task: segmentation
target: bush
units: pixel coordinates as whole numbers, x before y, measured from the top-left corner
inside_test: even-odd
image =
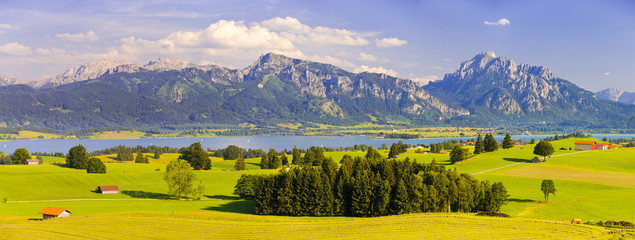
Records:
[[[483,216],[498,217],[510,217],[510,215],[504,213],[498,212],[479,212],[479,213],[475,215],[479,216]]]
[[[100,159],[96,158],[93,157],[88,160],[87,169],[86,167],[87,173],[106,173],[106,167],[105,165]]]

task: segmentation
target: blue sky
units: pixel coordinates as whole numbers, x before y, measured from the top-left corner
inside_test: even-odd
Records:
[[[549,66],[555,74],[591,91],[612,87],[635,92],[635,1],[406,1],[288,1],[280,0],[256,1],[52,1],[1,0],[0,5],[0,74],[34,80],[45,75],[54,75],[84,62],[113,59],[142,63],[159,58],[177,58],[199,64],[215,64],[239,68],[247,67],[264,53],[275,52],[294,57],[330,63],[353,72],[365,71],[382,72],[419,81],[442,79],[444,74],[453,72],[460,63],[483,51],[493,51],[499,56],[508,56],[518,63]]]

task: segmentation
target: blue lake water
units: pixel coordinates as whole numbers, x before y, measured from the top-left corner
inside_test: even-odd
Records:
[[[209,137],[187,138],[151,138],[129,139],[49,139],[27,140],[18,140],[0,141],[0,151],[4,151],[7,154],[11,154],[18,148],[26,148],[31,152],[61,152],[66,153],[71,147],[81,144],[86,147],[89,152],[108,148],[120,145],[131,146],[135,146],[139,145],[146,146],[156,145],[157,146],[184,147],[196,142],[201,142],[203,148],[208,148],[215,149],[224,148],[230,145],[235,145],[243,148],[262,149],[267,150],[271,148],[278,150],[291,149],[295,146],[305,149],[312,146],[335,147],[341,147],[352,146],[356,144],[365,144],[370,146],[379,147],[384,143],[390,145],[399,141],[399,139],[379,139],[360,136],[356,137],[336,136],[321,137],[309,136],[237,136],[235,137]],[[466,137],[464,138],[439,138],[407,139],[401,140],[405,143],[416,144],[425,144],[441,142],[449,140],[467,140],[475,137]],[[520,135],[511,137],[515,140],[528,140],[532,139],[539,140],[551,135]],[[608,134],[598,134],[592,136],[601,139],[605,137],[610,139],[615,138],[630,138],[635,137],[635,134],[610,135]],[[501,141],[505,136],[495,136],[496,140]]]

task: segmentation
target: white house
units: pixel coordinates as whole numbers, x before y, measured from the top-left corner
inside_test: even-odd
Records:
[[[47,207],[46,207],[38,213],[43,215],[42,219],[45,220],[52,218],[61,217],[66,217],[71,216],[69,215],[73,213],[68,210],[63,208]]]

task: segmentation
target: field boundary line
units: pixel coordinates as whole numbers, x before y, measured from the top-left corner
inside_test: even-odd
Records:
[[[470,174],[472,175],[475,175],[493,171],[512,166],[519,165],[519,164],[531,162],[532,161],[528,160],[527,161],[515,163],[499,167],[486,170],[474,173]],[[567,155],[575,154],[584,152],[586,151],[580,151],[576,152],[568,153],[556,155],[549,157],[550,158]]]

